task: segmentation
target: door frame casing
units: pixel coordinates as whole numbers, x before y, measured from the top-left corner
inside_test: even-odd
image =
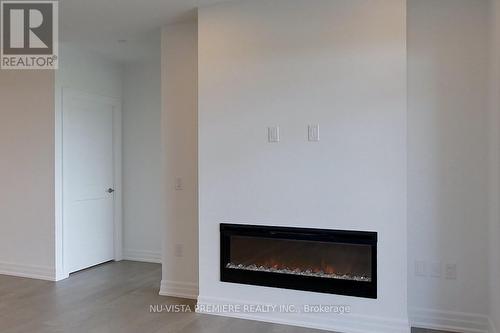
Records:
[[[123,237],[122,184],[122,107],[120,99],[86,92],[68,87],[56,88],[55,127],[55,224],[55,282],[69,277],[69,273],[64,266],[64,189],[63,177],[64,173],[63,164],[63,137],[64,99],[74,97],[84,99],[98,100],[113,107],[113,154],[114,176],[114,189],[113,204],[114,216],[113,220],[114,232],[114,261],[119,261],[123,259],[122,241]]]

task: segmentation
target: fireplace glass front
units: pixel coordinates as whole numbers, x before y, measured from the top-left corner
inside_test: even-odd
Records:
[[[221,281],[331,293],[363,297],[376,298],[376,249],[377,237],[376,233],[367,232],[257,226],[226,224],[221,224]]]

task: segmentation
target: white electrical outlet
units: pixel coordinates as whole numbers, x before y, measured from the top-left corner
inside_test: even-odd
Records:
[[[448,280],[456,280],[457,278],[457,265],[455,264],[446,264],[445,271],[445,278]]]
[[[415,262],[415,274],[416,276],[425,277],[427,276],[427,267],[426,262],[417,260]]]
[[[320,141],[319,130],[319,125],[315,124],[317,125],[309,125],[308,128],[308,140],[312,142],[316,142]]]
[[[183,245],[181,244],[175,244],[174,255],[177,257],[183,257]]]
[[[183,182],[182,178],[178,177],[175,180],[175,190],[183,190]]]
[[[432,277],[437,278],[441,278],[442,274],[442,263],[440,262],[432,262],[430,265],[430,270],[429,275]]]
[[[272,126],[268,127],[268,142],[272,143],[276,143],[280,141],[280,130],[279,126]]]

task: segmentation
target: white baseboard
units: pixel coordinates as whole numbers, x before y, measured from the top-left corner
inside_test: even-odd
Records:
[[[266,312],[257,313],[247,312],[213,312],[203,311],[205,309],[220,305],[261,306],[265,304],[260,304],[216,298],[199,296],[197,311],[201,313],[215,315],[280,324],[332,331],[346,333],[410,333],[410,326],[408,320],[380,317],[355,315],[353,314],[333,314],[327,313],[319,315],[312,315],[297,313],[288,313]]]
[[[55,280],[53,280],[57,282],[60,281],[64,280],[68,278],[69,278],[69,274],[65,273],[60,273],[62,274],[56,274]]]
[[[490,333],[499,333],[499,330],[498,332],[496,325],[495,327],[495,323],[491,318],[491,316],[489,319]]]
[[[493,326],[492,322],[486,315],[456,312],[417,308],[410,308],[409,310],[411,323],[413,327],[464,333],[495,333]]]
[[[161,253],[157,252],[147,251],[133,250],[129,250],[125,249],[123,252],[123,259],[126,260],[145,262],[154,263],[160,263],[162,262],[161,257]]]
[[[28,278],[44,280],[51,281],[56,281],[55,272],[55,268],[51,267],[40,266],[19,264],[8,263],[0,262],[0,275],[7,275]]]
[[[198,295],[198,284],[195,283],[179,282],[163,280],[161,282],[161,286],[159,294],[163,296],[167,296],[174,297],[192,299],[197,299]]]

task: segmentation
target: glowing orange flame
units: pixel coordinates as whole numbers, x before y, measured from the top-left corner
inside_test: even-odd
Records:
[[[312,267],[307,267],[298,263],[284,263],[279,260],[275,258],[269,258],[258,265],[278,270],[283,269],[289,269],[293,271],[298,273],[309,270],[315,273],[323,272],[327,274],[333,274],[337,273],[335,267],[329,263],[323,261],[316,266]]]

